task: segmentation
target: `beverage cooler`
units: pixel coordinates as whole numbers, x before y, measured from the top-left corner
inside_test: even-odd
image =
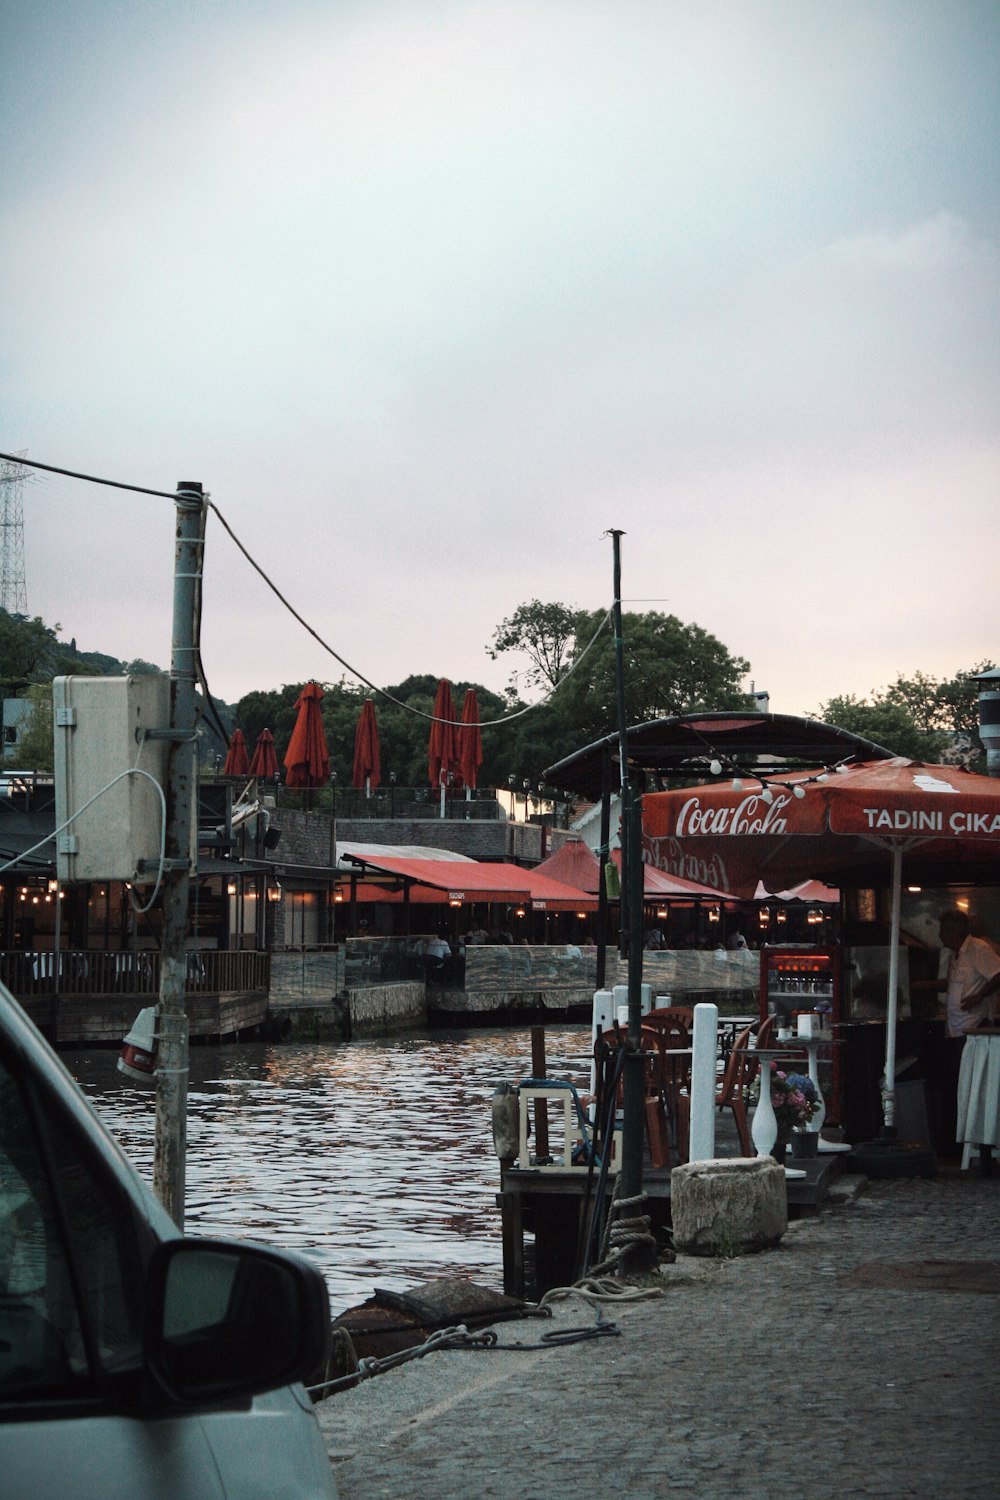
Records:
[[[836,1039],[843,1015],[841,951],[839,947],[763,947],[760,952],[760,1019],[775,1016],[775,1037],[780,1025],[794,1033],[809,1027],[811,1034],[824,1034],[833,1027],[833,1039],[820,1046],[817,1052],[820,1085],[826,1107],[826,1124],[841,1124],[841,1062]],[[811,1026],[811,1016],[818,1016],[815,1027]],[[790,1050],[789,1061],[793,1062],[796,1053]]]

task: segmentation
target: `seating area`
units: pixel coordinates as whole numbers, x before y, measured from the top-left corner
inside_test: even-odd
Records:
[[[662,1169],[687,1160],[689,1148],[693,1008],[665,1007],[648,1012],[642,1019],[641,1047],[646,1060],[644,1118],[651,1166]],[[758,1062],[750,1039],[765,1047],[770,1040],[774,1019],[770,1017],[758,1024],[749,1020],[735,1033],[720,1026],[720,1046],[715,1105],[719,1113],[726,1112],[734,1124],[740,1155],[755,1155],[751,1140],[748,1113],[751,1086],[757,1076]],[[610,1059],[627,1036],[626,1026],[617,1026],[602,1035],[605,1057]],[[618,1104],[622,1102],[622,1083],[617,1084]]]

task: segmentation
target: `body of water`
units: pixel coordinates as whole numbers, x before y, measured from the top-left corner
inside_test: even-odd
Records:
[[[488,1030],[438,1032],[345,1044],[242,1045],[192,1048],[189,1086],[186,1228],[193,1233],[253,1238],[306,1253],[323,1268],[335,1314],[361,1302],[377,1287],[399,1291],[431,1276],[464,1275],[502,1289],[501,1229],[496,1200],[500,1172],[492,1143],[491,1098],[498,1083],[516,1083],[531,1074],[530,1031]],[[61,1055],[144,1178],[152,1180],[155,1099],[153,1087],[134,1084],[117,1071],[115,1052],[94,1049]],[[547,1073],[585,1087],[589,1076],[589,1025],[546,1029]]]

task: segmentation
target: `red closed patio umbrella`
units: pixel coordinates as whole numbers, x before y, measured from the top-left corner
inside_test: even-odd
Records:
[[[460,772],[468,794],[477,784],[478,769],[483,760],[482,738],[480,728],[480,718],[476,693],[472,687],[466,690],[462,713],[461,725],[458,731],[458,757]]]
[[[428,754],[428,773],[430,785],[441,788],[442,818],[444,814],[445,790],[449,774],[458,770],[457,729],[457,719],[449,680],[441,679],[438,684],[433,711],[434,719],[430,730]]]
[[[286,784],[290,787],[318,787],[326,784],[330,775],[329,756],[320,706],[324,694],[316,682],[310,681],[303,689],[296,703],[297,717],[284,758],[284,763],[287,771]]]
[[[269,728],[263,728],[258,736],[249,770],[250,775],[259,779],[273,780],[278,774],[278,766],[273,736]]]
[[[379,785],[381,776],[380,747],[374,701],[369,697],[363,705],[356,728],[352,783],[355,788],[364,788],[368,792]]]
[[[250,772],[247,748],[243,733],[238,727],[234,732],[230,741],[223,769],[223,775],[234,777],[248,776]]]

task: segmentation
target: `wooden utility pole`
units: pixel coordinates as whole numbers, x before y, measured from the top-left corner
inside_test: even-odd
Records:
[[[205,499],[200,482],[180,482],[176,494],[176,530],[170,692],[169,752],[167,769],[165,862],[162,879],[163,925],[159,1003],[157,1011],[157,1081],[153,1186],[157,1195],[180,1229],[184,1227],[188,1059],[188,1020],[185,1003],[190,878],[192,870],[192,829],[195,816],[195,664],[197,645],[195,626],[202,574]]]

